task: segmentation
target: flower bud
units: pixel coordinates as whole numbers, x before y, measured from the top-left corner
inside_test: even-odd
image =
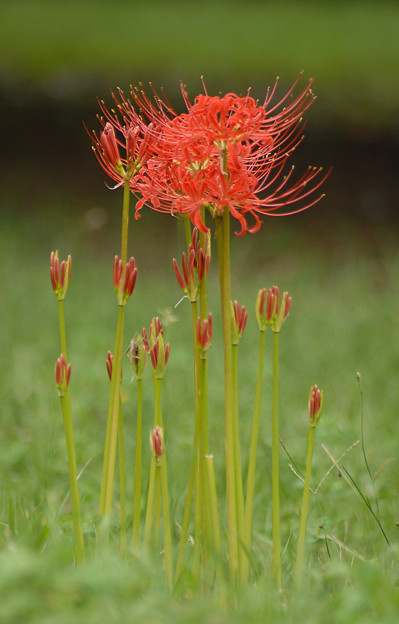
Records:
[[[197,342],[200,353],[200,358],[205,359],[208,351],[211,345],[212,333],[212,314],[208,313],[208,318],[202,321],[202,324],[200,319],[198,316],[197,323]]]
[[[71,364],[67,364],[64,354],[61,354],[59,358],[57,359],[55,367],[55,374],[56,384],[59,396],[63,397],[65,394],[69,385],[70,378],[71,372]]]
[[[245,329],[246,324],[248,316],[247,311],[244,305],[241,308],[236,300],[233,304],[231,301],[231,320],[232,318],[231,326],[232,344],[237,345]]]
[[[322,412],[323,396],[323,392],[319,389],[317,385],[313,385],[310,390],[308,405],[309,409],[310,425],[314,427],[316,426],[320,418]]]
[[[59,301],[64,299],[68,288],[71,276],[71,268],[72,260],[69,254],[66,261],[59,262],[58,251],[54,252],[51,252],[50,259],[50,276],[53,289]]]
[[[150,433],[150,446],[152,454],[155,460],[157,466],[159,466],[161,462],[161,458],[164,452],[164,445],[163,432],[161,427],[157,426]]]

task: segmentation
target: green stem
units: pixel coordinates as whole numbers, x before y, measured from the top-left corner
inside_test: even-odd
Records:
[[[108,408],[102,479],[99,512],[100,518],[110,515],[112,507],[113,490],[115,470],[117,435],[120,392],[122,352],[124,325],[124,304],[118,307],[118,317],[115,342],[114,355],[114,362],[111,379],[111,387]],[[124,187],[122,216],[121,237],[121,258],[125,272],[127,257],[128,227],[129,221],[130,187],[128,181],[126,181]],[[123,283],[123,277],[120,282]]]
[[[139,545],[141,498],[141,476],[142,454],[142,379],[137,379],[137,414],[136,437],[135,464],[134,482],[133,521],[133,550],[137,550]]]
[[[58,302],[59,322],[60,340],[61,352],[65,357],[66,361],[68,361],[67,355],[66,334],[65,322],[64,307],[64,301],[59,299]]]
[[[126,486],[125,463],[124,442],[123,427],[122,410],[121,401],[119,401],[118,435],[119,449],[119,469],[120,491],[120,547],[122,559],[126,559],[127,551],[126,528]]]
[[[259,433],[260,407],[261,401],[262,387],[264,352],[264,343],[265,331],[260,331],[258,370],[252,427],[249,454],[249,459],[247,481],[245,509],[244,522],[244,544],[247,555],[244,560],[243,582],[247,582],[249,573],[249,559],[251,548],[251,542],[255,483],[256,461]]]
[[[127,261],[128,231],[130,203],[130,186],[128,181],[126,181],[124,187],[123,204],[122,217],[121,240],[121,258],[124,268]]]
[[[236,494],[237,516],[238,548],[238,553],[240,577],[240,584],[244,580],[243,576],[244,570],[243,565],[246,558],[244,547],[244,501],[242,481],[241,460],[239,434],[238,395],[238,343],[232,346],[232,413],[234,453],[235,480]]]
[[[191,238],[192,236],[191,231],[190,218],[187,216],[185,216],[184,219],[185,237],[187,252],[188,253],[189,246],[191,242]]]
[[[76,562],[79,564],[83,563],[85,558],[84,551],[84,544],[81,517],[79,491],[78,486],[75,449],[71,409],[70,393],[68,388],[64,396],[60,397],[62,410],[66,444],[67,450],[69,471],[72,506],[72,511],[74,528],[75,550]]]
[[[226,464],[227,511],[228,531],[229,573],[231,585],[235,587],[238,577],[238,553],[237,520],[235,477],[235,468],[233,426],[232,395],[232,383],[231,324],[230,290],[230,213],[226,207],[223,216],[222,223],[218,225],[217,235],[222,315],[224,347],[224,383],[225,405],[225,430]]]
[[[199,423],[198,408],[198,360],[197,337],[196,325],[197,319],[197,306],[196,302],[191,302],[192,322],[193,348],[194,380],[194,412],[195,418],[194,423],[193,446],[193,454],[187,489],[181,531],[176,568],[176,580],[178,580],[183,567],[184,555],[187,542],[188,531],[190,519],[193,494],[196,475],[198,456]],[[188,218],[185,218],[186,225]],[[190,238],[189,243],[191,239],[191,235],[189,234]]]
[[[156,465],[155,478],[155,501],[154,524],[154,533],[153,537],[154,551],[158,553],[160,535],[161,515],[161,493],[160,472],[159,467],[160,466]]]
[[[105,445],[102,490],[100,501],[100,516],[109,516],[112,508],[112,503],[115,469],[117,438],[119,411],[121,371],[121,363],[124,317],[125,306],[119,306],[118,311],[118,319],[111,380],[111,390],[108,411],[108,416],[107,433]]]
[[[146,516],[144,530],[144,547],[148,548],[150,542],[153,513],[154,499],[155,483],[156,463],[153,455],[151,458],[150,473],[148,494],[147,503]]]
[[[183,568],[185,549],[187,542],[188,532],[190,520],[192,500],[193,497],[195,474],[196,476],[197,454],[194,449],[187,488],[183,518],[178,552],[175,577],[177,582],[179,578]],[[197,439],[199,435],[194,432],[194,441],[193,446],[196,450],[198,443]]]
[[[309,431],[305,479],[304,486],[302,503],[300,525],[298,541],[295,571],[295,582],[298,589],[300,587],[302,580],[306,535],[307,520],[309,504],[310,483],[313,453],[315,432],[315,427],[311,426]]]
[[[198,513],[200,514],[200,533],[202,544],[202,559],[205,566],[209,559],[209,545],[211,540],[212,528],[212,524],[210,512],[210,498],[209,485],[206,461],[209,446],[208,435],[208,420],[207,379],[207,358],[200,358],[199,365],[199,434],[198,451],[199,473],[198,487],[199,489]]]
[[[161,485],[161,490],[163,509],[164,539],[164,556],[166,573],[170,590],[173,588],[173,574],[172,551],[171,526],[170,519],[169,499],[167,475],[166,455],[164,453],[161,459],[160,473]]]
[[[162,428],[162,421],[161,402],[161,398],[162,378],[156,378],[154,375],[154,395],[155,399],[154,420],[154,429],[157,425]]]
[[[279,590],[281,589],[281,566],[280,543],[280,525],[279,490],[279,438],[278,415],[278,346],[279,332],[273,332],[273,391],[272,414],[272,571]]]

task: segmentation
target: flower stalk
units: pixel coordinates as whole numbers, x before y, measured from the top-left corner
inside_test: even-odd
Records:
[[[67,363],[64,354],[61,354],[56,363],[55,372],[56,384],[61,404],[68,460],[70,483],[75,546],[75,556],[77,564],[82,564],[85,559],[85,551],[82,526],[76,460],[70,396],[69,383],[71,372],[71,365]]]
[[[322,412],[323,394],[316,384],[310,389],[309,400],[309,429],[307,453],[306,468],[302,503],[300,520],[300,524],[295,567],[295,584],[298,590],[302,583],[306,536],[307,520],[309,504],[310,484],[314,443],[315,431]]]

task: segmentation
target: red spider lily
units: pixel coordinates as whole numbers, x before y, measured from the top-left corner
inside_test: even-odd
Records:
[[[155,131],[152,123],[145,123],[141,117],[124,97],[123,92],[119,90],[120,101],[113,93],[112,96],[123,119],[121,121],[114,109],[108,110],[104,102],[99,99],[99,105],[104,116],[98,117],[103,129],[98,137],[96,130],[91,132],[85,127],[93,143],[92,145],[94,153],[99,163],[110,178],[117,182],[117,186],[122,185],[127,180],[134,189],[134,183],[133,179],[141,168],[153,154],[155,146],[158,140],[158,135]],[[121,150],[124,155],[120,155]]]
[[[55,252],[51,252],[50,259],[50,276],[53,289],[58,299],[62,301],[65,297],[69,284],[71,276],[71,268],[72,260],[69,254],[66,261],[59,262],[58,251]]]
[[[311,80],[295,99],[292,95],[299,78],[279,103],[269,108],[278,82],[269,90],[262,107],[248,95],[241,98],[233,94],[220,97],[198,96],[192,105],[185,99],[188,112],[168,122],[164,114],[162,118],[162,138],[158,143],[153,156],[141,171],[134,188],[142,195],[136,206],[136,218],[145,203],[159,211],[189,215],[192,223],[202,231],[207,231],[200,214],[203,207],[208,208],[212,216],[218,216],[228,209],[241,225],[240,235],[258,230],[261,224],[259,215],[285,215],[304,211],[322,198],[313,196],[330,172],[320,178],[322,169],[310,167],[297,181],[292,183],[293,167],[284,175],[284,169],[288,159],[302,139],[302,116],[314,99],[311,89]],[[247,221],[248,213],[256,221],[250,228]]]

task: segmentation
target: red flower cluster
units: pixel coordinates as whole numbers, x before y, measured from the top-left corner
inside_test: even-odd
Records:
[[[200,95],[191,103],[183,87],[182,92],[187,111],[179,116],[169,104],[155,93],[152,102],[143,91],[131,89],[132,102],[126,99],[120,90],[119,97],[113,96],[124,123],[100,101],[105,118],[101,120],[104,128],[99,139],[93,134],[94,150],[101,165],[110,176],[120,184],[128,180],[133,192],[140,198],[136,206],[136,219],[143,206],[147,205],[158,211],[189,216],[193,224],[201,231],[208,231],[202,215],[205,208],[215,219],[228,210],[241,226],[240,235],[258,230],[261,224],[260,215],[285,215],[300,212],[315,204],[322,196],[313,195],[329,174],[321,176],[322,169],[311,167],[295,182],[291,182],[293,167],[285,174],[283,170],[289,158],[302,139],[303,115],[314,99],[311,89],[312,79],[295,98],[293,92],[298,83],[299,77],[285,96],[276,105],[270,106],[277,87],[277,80],[261,105],[248,94],[242,97],[232,94],[214,98],[205,93]],[[255,220],[251,227],[247,223],[248,214]],[[119,148],[125,149],[126,156],[119,157]],[[118,131],[124,139],[116,139],[114,130]]]

